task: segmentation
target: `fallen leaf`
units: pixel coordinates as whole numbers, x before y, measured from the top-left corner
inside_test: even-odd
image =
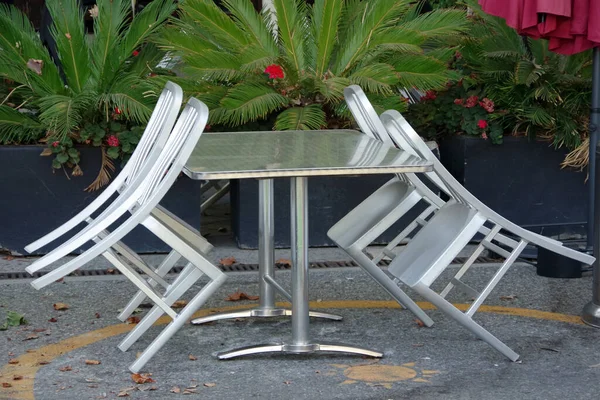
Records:
[[[186,388],[183,392],[183,396],[184,395],[190,394],[197,393],[197,390],[195,389]]]
[[[54,323],[58,321],[56,318],[53,317],[47,321]]]
[[[33,340],[38,338],[38,335],[32,334],[28,336],[22,341],[24,341]]]
[[[102,363],[98,360],[87,360],[86,358],[85,363],[87,365],[98,365]]]
[[[139,384],[151,383],[155,382],[150,376],[149,374],[143,374],[135,373],[131,375],[132,380],[136,383]]]
[[[87,387],[92,388],[98,388],[98,385],[96,384],[90,384],[88,385],[87,386]]]
[[[203,386],[208,387],[212,387],[216,386],[216,383],[204,383]]]
[[[55,310],[65,310],[69,309],[69,305],[65,303],[56,303],[52,305]]]
[[[289,385],[293,382],[289,381],[284,381],[283,383],[286,385]]]
[[[10,311],[7,311],[6,321],[1,327],[0,325],[0,330],[7,330],[10,326],[14,326],[25,325],[28,323],[25,319],[24,316],[16,312],[12,311],[8,310]]]
[[[117,397],[126,397],[130,396],[128,392],[119,392],[117,395]]]
[[[83,171],[79,165],[75,165],[75,166],[72,170],[71,175],[74,176],[83,176]]]
[[[540,347],[541,350],[544,350],[552,352],[556,352],[556,353],[560,352],[559,350],[551,348],[545,347]]]
[[[45,328],[37,328],[32,331],[38,333],[44,332],[48,329]]]
[[[188,357],[190,359],[188,360],[195,361],[198,359],[196,357],[190,354]]]
[[[42,75],[43,61],[44,60],[34,59],[30,58],[27,62],[26,64],[27,68],[31,70],[37,74],[38,75]]]
[[[19,362],[19,360],[17,359],[11,359],[7,362],[10,364],[18,364]]]
[[[11,261],[15,259],[15,257],[11,255],[8,255],[3,258],[7,261]]]
[[[291,268],[292,264],[291,260],[281,258],[283,259],[277,259],[275,263],[277,264],[284,265]]]
[[[170,392],[175,393],[180,393],[181,391],[182,390],[178,387],[172,387],[170,390]]]
[[[504,300],[505,301],[509,300],[513,300],[517,298],[517,295],[509,295],[507,296],[500,296],[500,300]]]
[[[128,318],[127,317],[126,323],[129,324],[136,324],[140,322],[140,317],[136,316],[132,316]]]
[[[246,293],[239,291],[235,293],[228,296],[225,300],[228,301],[253,300],[258,300],[260,296],[251,296],[246,294]]]
[[[21,375],[14,375],[13,378],[13,380],[22,380],[23,378],[23,376]]]
[[[2,385],[3,388],[7,388],[12,387],[12,384],[5,382],[3,382]]]
[[[421,343],[417,343],[415,344],[411,345],[414,347],[422,347],[425,345]]]
[[[42,360],[43,361],[39,361],[38,364],[39,365],[46,365],[50,363],[50,361]]]
[[[172,306],[172,308],[181,308],[185,307],[188,303],[188,301],[186,300],[179,300],[175,302],[174,302]]]
[[[235,257],[231,256],[230,257],[226,257],[219,260],[219,263],[223,266],[230,266],[236,263],[236,261]]]
[[[150,386],[148,387],[139,387],[138,390],[143,392],[144,391],[154,391],[158,389],[158,387],[156,386]]]
[[[65,366],[60,368],[59,367],[59,371],[64,372],[72,371],[72,367],[70,366]]]
[[[115,274],[116,270],[112,268],[108,268],[106,272],[109,274]]]
[[[97,311],[95,314],[95,318],[97,318],[97,319],[101,317],[101,316]]]
[[[40,156],[49,156],[53,154],[53,152],[51,148],[45,148],[40,154]]]
[[[419,319],[415,319],[415,322],[419,328],[421,328],[425,326],[425,324]]]

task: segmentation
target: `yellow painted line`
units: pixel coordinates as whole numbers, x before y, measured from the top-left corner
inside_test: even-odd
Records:
[[[34,379],[37,372],[44,365],[40,365],[41,361],[50,362],[59,357],[74,350],[93,344],[99,341],[131,331],[136,326],[129,324],[118,324],[109,326],[66,339],[59,342],[31,350],[15,359],[19,362],[17,364],[5,364],[0,370],[0,382],[10,383],[13,387],[5,388],[0,388],[0,399],[23,400],[34,400]],[[576,316],[528,309],[497,306],[488,306],[484,305],[479,308],[480,312],[523,317],[582,325],[580,317]],[[362,300],[344,300],[340,301],[314,301],[309,303],[311,309],[399,309],[400,305],[396,301]],[[245,304],[233,306],[204,309],[197,312],[193,318],[203,317],[213,313],[228,312],[251,308],[255,304]],[[430,302],[416,302],[424,310],[436,309]],[[171,319],[166,316],[159,319],[155,325],[166,325]],[[460,310],[468,310],[469,304],[455,304]],[[277,307],[289,307],[290,303],[277,303]],[[21,380],[12,380],[15,375],[23,376]]]

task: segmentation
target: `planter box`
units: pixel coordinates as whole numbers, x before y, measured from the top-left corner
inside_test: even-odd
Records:
[[[313,247],[336,246],[327,236],[327,231],[351,210],[394,176],[392,175],[365,175],[363,176],[336,176],[312,177],[308,178],[309,217],[308,221],[309,237],[309,245]],[[240,248],[258,249],[258,180],[231,180],[231,203],[232,229],[235,240]],[[274,179],[275,244],[277,248],[290,248],[290,179]],[[425,209],[424,205],[418,204],[409,214],[395,224],[373,243],[386,244],[411,222]],[[433,142],[431,146],[436,147]]]
[[[67,177],[63,171],[51,169],[51,157],[40,157],[43,146],[0,146],[0,186],[4,189],[0,201],[0,248],[25,255],[23,247],[38,238],[52,230],[88,205],[100,192],[84,192],[84,188],[91,183],[99,169],[101,158],[100,150],[96,148],[81,148],[81,166],[85,175],[78,177]],[[182,176],[171,189],[161,204],[194,227],[199,227],[200,219],[200,183]],[[171,249],[141,226],[125,238],[124,242],[139,253],[166,252]],[[46,248],[39,249],[38,254],[43,254],[55,247],[57,243],[52,243]]]
[[[585,234],[588,207],[587,194],[586,173],[560,168],[560,164],[567,153],[565,149],[555,150],[548,142],[532,141],[522,137],[506,137],[502,145],[493,145],[488,141],[473,137],[457,136],[441,141],[440,146],[441,160],[448,170],[473,194],[495,211],[517,224],[547,236],[558,236],[562,238],[577,237]]]

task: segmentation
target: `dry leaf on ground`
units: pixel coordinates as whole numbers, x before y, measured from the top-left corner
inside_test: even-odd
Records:
[[[86,359],[85,362],[86,365],[98,365],[102,363],[98,360],[96,360]]]
[[[232,301],[251,300],[258,300],[260,296],[252,296],[247,294],[243,292],[237,292],[232,294],[228,296],[225,300],[228,301]]]
[[[2,385],[3,388],[7,388],[12,387],[12,384],[5,382],[3,382]]]
[[[69,309],[69,305],[65,303],[56,303],[52,305],[55,310],[65,310]]]
[[[56,318],[53,317],[47,321],[54,323],[58,321]]]
[[[198,359],[194,356],[190,354],[189,357],[188,355],[189,360],[194,361]]]
[[[59,367],[59,371],[64,372],[72,371],[72,367],[70,366],[65,366],[60,368]]]
[[[173,303],[172,308],[181,308],[185,307],[188,303],[188,301],[186,300],[178,300]]]
[[[212,387],[216,386],[216,383],[204,383],[203,386],[208,387]]]
[[[128,392],[127,392],[122,391],[118,393],[117,396],[118,397],[126,397],[130,396]]]
[[[419,319],[415,319],[415,322],[419,328],[423,327],[426,325]]]
[[[500,296],[500,300],[513,300],[517,298],[517,295],[509,295],[505,296]]]
[[[224,266],[230,266],[236,263],[236,261],[235,257],[231,256],[230,257],[226,257],[219,260],[219,263]]]
[[[38,335],[32,334],[28,336],[22,341],[24,341],[33,340],[38,338]]]
[[[129,324],[136,324],[140,322],[140,317],[136,316],[132,316],[128,318],[127,317],[126,323]]]
[[[170,392],[175,393],[180,393],[181,391],[182,390],[178,387],[172,387],[170,390]]]
[[[23,378],[23,376],[21,375],[14,375],[13,378],[13,380],[22,380]]]
[[[132,380],[136,383],[139,384],[151,383],[155,382],[150,376],[149,374],[143,374],[135,373],[131,375]]]
[[[10,364],[18,364],[19,362],[19,360],[17,359],[11,359],[7,362]]]
[[[291,260],[281,258],[283,259],[280,259],[276,260],[275,264],[287,265],[285,266],[291,267],[292,265],[292,264]]]
[[[39,361],[38,364],[39,365],[46,365],[50,363],[50,361],[42,360],[43,361]]]
[[[3,258],[7,261],[11,261],[15,259],[15,257],[11,255],[8,255]]]
[[[184,395],[197,393],[197,390],[195,389],[186,388],[183,392]]]

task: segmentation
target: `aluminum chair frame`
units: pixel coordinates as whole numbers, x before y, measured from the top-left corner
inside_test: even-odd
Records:
[[[72,272],[99,255],[106,253],[116,267],[152,300],[160,310],[160,314],[167,313],[173,320],[130,367],[133,372],[139,371],[146,363],[217,289],[226,280],[226,275],[206,259],[199,248],[185,237],[180,237],[174,230],[158,221],[152,213],[155,208],[179,175],[202,133],[208,117],[208,109],[203,103],[195,99],[191,99],[183,111],[156,162],[148,163],[134,180],[108,208],[81,232],[53,252],[53,257],[64,256],[88,241],[96,241],[95,245],[80,255],[32,282],[32,286],[39,289]],[[168,287],[165,295],[158,294],[148,282],[133,268],[121,262],[114,254],[112,247],[140,223],[164,241],[178,253],[190,262],[177,279]],[[173,295],[181,296],[181,289],[196,282],[204,273],[211,281],[178,313],[170,307],[176,299]],[[127,220],[110,233],[98,240],[98,236],[110,225],[127,212],[131,213]]]
[[[381,114],[381,121],[394,142],[401,147],[411,146],[419,156],[433,163],[433,172],[452,197],[411,240],[393,260],[388,268],[388,272],[402,282],[410,287],[441,310],[512,361],[517,361],[520,356],[473,320],[473,316],[526,246],[530,243],[583,263],[592,264],[596,259],[589,255],[563,246],[561,242],[531,232],[513,223],[492,210],[470,193],[450,174],[399,112],[391,110]],[[460,280],[485,248],[504,257],[505,261],[480,292]],[[449,265],[452,261],[483,227],[488,232],[473,253],[439,295],[429,287]],[[475,299],[464,313],[444,298],[454,286]],[[509,232],[516,240],[500,232]]]
[[[174,125],[183,100],[183,91],[179,86],[171,82],[167,82],[159,98],[143,135],[129,161],[106,189],[91,203],[76,215],[59,227],[25,247],[25,251],[32,252],[52,242],[71,231],[82,223],[91,224],[93,220],[92,215],[98,211],[101,207],[109,203],[113,195],[121,193],[143,168],[146,163],[154,161],[165,144]],[[122,242],[117,242],[112,248],[116,252],[104,254],[105,258],[115,266],[113,262],[116,257],[121,262],[130,263],[146,273],[150,277],[148,281],[153,287],[160,283],[166,289],[169,285],[163,278],[180,258],[179,254],[174,250],[165,258],[156,271],[150,267],[132,250]],[[191,240],[205,253],[212,251],[212,245],[203,238],[198,231],[159,205],[151,212],[157,220]],[[128,304],[118,318],[124,322],[143,301],[147,297],[140,290]],[[43,268],[44,264],[38,264],[27,269],[32,273]],[[104,230],[93,240],[98,240],[108,235],[110,231]]]

